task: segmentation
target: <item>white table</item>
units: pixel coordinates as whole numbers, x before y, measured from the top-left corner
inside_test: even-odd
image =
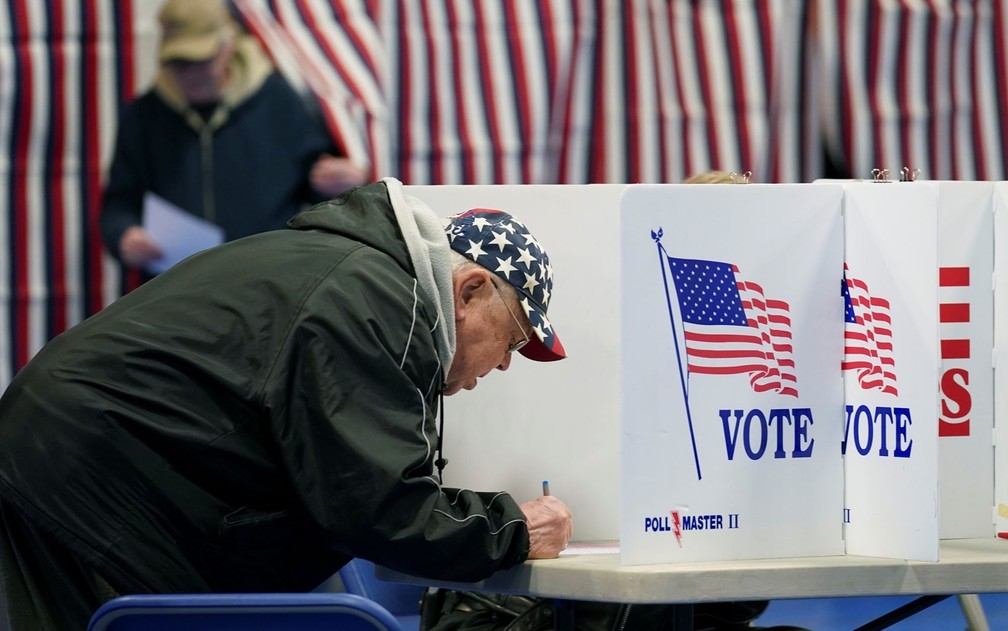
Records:
[[[1008,592],[1008,540],[991,538],[941,541],[939,562],[934,563],[859,556],[845,556],[679,563],[633,566],[621,566],[618,553],[565,556],[557,559],[529,561],[508,570],[503,570],[478,583],[432,581],[378,568],[376,574],[378,579],[458,589],[517,594],[560,599],[638,603],[696,603],[734,600],[891,595],[944,595],[1001,592]]]

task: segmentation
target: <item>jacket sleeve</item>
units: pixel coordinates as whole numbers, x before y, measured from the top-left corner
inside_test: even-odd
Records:
[[[526,559],[529,547],[527,524],[518,504],[507,494],[443,489],[432,473],[437,438],[435,413],[431,404],[441,383],[431,330],[434,320],[423,307],[412,280],[385,255],[363,247],[337,265],[308,298],[266,383],[265,394],[275,436],[296,492],[314,519],[328,532],[335,550],[405,572],[435,579],[475,581]]]
[[[122,235],[128,228],[142,223],[142,205],[145,188],[142,179],[143,158],[141,146],[141,132],[136,103],[124,110],[119,122],[116,143],[106,185],[103,192],[100,220],[101,233],[103,242],[108,251],[116,258],[121,260],[119,245]]]

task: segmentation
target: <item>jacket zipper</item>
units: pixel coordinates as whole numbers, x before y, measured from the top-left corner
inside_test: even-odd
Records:
[[[201,168],[204,218],[211,223],[216,223],[216,213],[214,197],[213,174],[213,145],[212,141],[213,131],[211,125],[205,124],[200,128]]]

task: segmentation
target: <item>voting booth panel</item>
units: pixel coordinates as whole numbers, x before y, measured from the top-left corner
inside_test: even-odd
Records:
[[[927,183],[938,190],[938,283],[940,367],[938,389],[940,396],[938,414],[939,454],[939,530],[941,539],[986,537],[992,535],[991,504],[993,494],[993,449],[991,440],[994,415],[994,372],[992,366],[994,339],[994,311],[991,278],[994,268],[994,182],[935,181]],[[919,180],[915,184],[882,182],[876,184],[902,186],[924,184]]]
[[[569,356],[563,361],[540,364],[515,355],[507,372],[488,374],[474,391],[464,391],[445,399],[444,455],[450,461],[444,471],[445,486],[508,491],[521,503],[541,494],[541,481],[549,480],[553,493],[568,504],[574,516],[576,540],[618,540],[619,417],[618,402],[618,199],[625,185],[460,185],[456,186],[405,186],[405,192],[422,200],[442,217],[476,207],[496,208],[512,213],[524,222],[548,252],[554,273],[554,293],[549,306],[549,317]]]
[[[843,471],[839,448],[843,423],[843,393],[840,366],[844,322],[839,286],[843,260],[843,235],[840,186],[730,185],[641,185],[628,187],[620,201],[620,341],[620,413],[622,422],[621,553],[624,564],[842,554]]]
[[[999,536],[1008,537],[1008,182],[994,183],[995,269],[994,289],[995,299],[994,361],[995,369],[995,480],[995,528]]]
[[[503,208],[525,221],[550,254],[556,281],[550,315],[570,359],[546,365],[516,357],[508,370],[445,400],[445,485],[510,491],[520,503],[539,495],[544,478],[574,512],[576,540],[621,539],[624,562],[857,554],[933,561],[937,553],[940,508],[942,537],[989,536],[992,457],[999,457],[996,497],[1002,506],[999,530],[1008,530],[1006,457],[983,444],[985,396],[993,400],[993,374],[983,371],[987,312],[993,299],[984,279],[993,260],[990,213],[983,213],[984,189],[976,183],[920,183],[792,185],[565,185],[409,186],[405,188],[444,216],[476,207]],[[680,292],[700,291],[704,274],[709,279],[734,279],[734,299],[762,309],[769,346],[760,369],[718,364],[714,359],[740,350],[718,345],[716,326],[681,313],[700,304],[680,298]],[[1008,195],[1002,185],[990,185],[987,205],[1000,204],[998,234],[1008,234],[1003,217]],[[999,313],[1008,314],[1008,289],[999,292]],[[939,468],[950,500],[939,505]],[[996,343],[1008,366],[1008,341]],[[939,438],[939,418],[954,435]],[[1004,270],[1008,256],[1001,247],[997,254]],[[939,450],[953,465],[938,466]]]
[[[994,182],[931,182],[938,190],[938,252],[939,346],[940,358],[938,427],[939,443],[939,485],[940,535],[942,539],[991,537],[993,528],[991,510],[994,494],[994,451],[992,439],[994,422],[994,294],[991,287],[994,270]]]
[[[930,184],[852,183],[844,186],[845,265],[842,289],[845,301],[844,364],[846,422],[842,445],[845,480],[844,533],[847,554],[904,558],[925,561],[938,560],[938,393],[938,189]]]

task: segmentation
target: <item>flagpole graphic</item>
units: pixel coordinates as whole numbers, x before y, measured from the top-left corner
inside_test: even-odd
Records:
[[[664,231],[660,226],[657,232],[651,230],[651,235],[657,246],[660,264],[661,267],[670,322],[672,329],[680,380],[686,411],[687,420],[698,480],[702,479],[701,470],[689,403],[687,381],[680,352],[671,298],[666,270],[668,255],[660,241]]]
[[[769,393],[798,398],[797,373],[793,353],[790,306],[787,301],[766,297],[762,285],[744,276],[733,262],[671,257],[661,242],[663,231],[660,226],[650,233],[657,246],[688,424],[698,479],[702,477],[689,397],[689,380],[692,375],[719,376],[745,375],[751,389],[758,393]],[[682,329],[683,347],[681,351],[678,333],[671,289],[675,289],[675,299]]]

